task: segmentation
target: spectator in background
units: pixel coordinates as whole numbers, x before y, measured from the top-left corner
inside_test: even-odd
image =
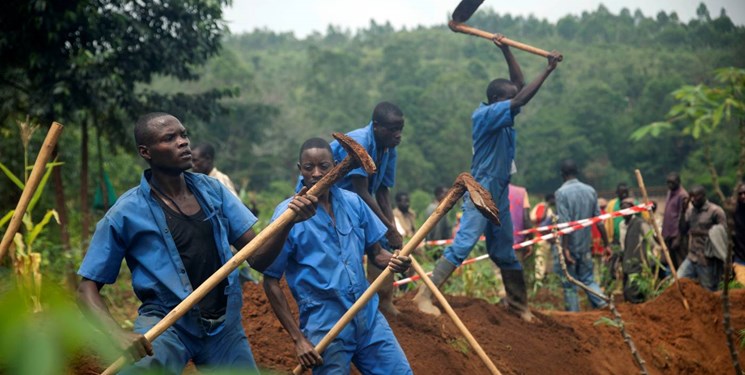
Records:
[[[679,173],[672,172],[667,175],[666,182],[668,189],[664,214],[662,224],[662,235],[665,243],[669,251],[673,266],[677,269],[686,257],[687,254],[686,241],[685,237],[680,235],[680,228],[684,220],[688,202],[688,193],[681,183]]]
[[[393,210],[394,222],[399,233],[406,238],[410,238],[416,231],[416,215],[414,211],[410,209],[410,199],[407,192],[400,192],[395,195],[396,206]]]
[[[594,270],[594,277],[596,282],[601,283],[601,272],[603,265],[603,257],[605,253],[605,249],[603,245],[602,238],[597,226],[592,226],[591,229],[592,247],[592,251]],[[606,213],[606,209],[608,204],[607,200],[603,198],[599,198],[597,200],[601,215]]]
[[[610,200],[607,205],[606,210],[607,213],[611,213],[620,210],[621,202],[626,198],[630,196],[630,192],[626,183],[621,182],[617,186],[616,193],[616,197]],[[605,221],[605,227],[608,238],[612,244],[619,245],[622,237],[620,231],[620,225],[623,221],[623,217],[617,217]]]
[[[689,236],[689,250],[686,258],[678,269],[679,277],[698,280],[701,286],[712,291],[716,290],[718,285],[722,262],[706,248],[710,243],[710,230],[717,225],[726,226],[726,219],[723,209],[719,206],[707,200],[705,189],[698,184],[691,189],[691,206],[687,209],[680,234]]]
[[[215,149],[210,143],[200,143],[193,148],[192,151],[193,172],[198,173],[205,174],[216,179],[231,192],[234,196],[238,197],[237,191],[233,182],[228,176],[220,171],[214,166],[215,154]]]
[[[551,224],[555,215],[553,209],[555,206],[555,197],[553,193],[550,193],[545,196],[544,201],[537,204],[530,212],[530,219],[535,227],[541,227]],[[548,272],[552,271],[552,263],[551,250],[554,246],[552,241],[543,241],[536,244],[535,271],[535,276],[537,280],[542,280]]]
[[[740,182],[735,189],[736,201],[735,199],[736,205],[734,215],[734,243],[733,266],[735,278],[740,284],[745,285],[745,183]]]
[[[508,183],[508,195],[510,211],[513,227],[513,245],[525,241],[527,235],[517,233],[531,227],[530,214],[530,205],[528,193],[526,188]],[[524,268],[526,267],[526,260],[532,253],[532,247],[527,247],[515,251]]]
[[[573,160],[564,160],[561,165],[561,175],[565,182],[556,192],[557,213],[560,223],[572,221],[598,216],[600,212],[597,202],[597,195],[595,189],[577,180],[578,170]],[[562,248],[569,274],[599,294],[603,294],[598,285],[594,280],[591,247],[591,232],[589,228],[583,228],[561,237]],[[577,287],[562,277],[565,299],[565,306],[568,311],[579,311],[579,302],[577,294]],[[587,292],[591,305],[595,308],[601,308],[607,305],[604,300]],[[606,253],[610,252],[607,236],[603,224],[598,221],[597,226],[601,234]],[[559,260],[555,260],[555,266],[556,272],[561,273]]]
[[[652,250],[654,243],[653,229],[646,221],[641,218],[640,214],[627,215],[623,217],[626,225],[626,229],[625,236],[623,240],[622,267],[623,277],[622,281],[624,298],[627,302],[636,303],[644,302],[646,296],[639,286],[631,280],[634,275],[641,275],[643,268],[643,264],[649,265],[647,250]],[[626,198],[622,201],[621,208],[624,209],[634,206],[634,202],[633,198]]]
[[[446,215],[441,218],[433,229],[427,236],[427,240],[444,240],[452,238],[452,228],[447,215]],[[426,217],[430,217],[443,199],[444,199],[448,192],[448,188],[443,186],[437,186],[434,190],[434,199],[427,207],[425,211]]]

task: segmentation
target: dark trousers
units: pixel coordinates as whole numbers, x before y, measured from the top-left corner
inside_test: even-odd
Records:
[[[677,246],[673,246],[674,241],[676,237],[666,237],[664,240],[667,247],[669,251],[671,259],[673,263],[673,267],[677,270],[686,258],[688,253],[686,236],[680,238],[678,242]]]

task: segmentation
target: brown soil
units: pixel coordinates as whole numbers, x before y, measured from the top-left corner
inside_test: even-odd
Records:
[[[610,317],[608,310],[571,313],[551,311],[536,311],[540,322],[533,324],[524,322],[499,306],[492,305],[482,300],[449,296],[448,300],[458,315],[498,368],[504,374],[639,374],[638,370],[617,328],[597,323],[601,317]],[[682,280],[681,284],[692,310],[686,313],[676,289],[672,287],[655,300],[639,305],[619,304],[618,308],[651,374],[724,374],[733,372],[723,331],[720,294],[707,292],[691,281]],[[436,318],[420,313],[411,302],[410,294],[397,299],[395,304],[403,314],[389,321],[416,374],[489,374],[487,369],[446,315]],[[244,322],[257,361],[261,367],[288,373],[296,364],[292,342],[274,315],[261,287],[248,284],[244,290]],[[745,328],[745,289],[732,292],[733,325],[736,331]],[[745,359],[745,350],[740,350],[740,357]]]

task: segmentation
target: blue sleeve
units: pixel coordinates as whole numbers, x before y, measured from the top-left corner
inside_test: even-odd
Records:
[[[293,251],[294,247],[292,237],[295,230],[294,227],[288,235],[287,239],[283,245],[282,249],[275,259],[272,264],[263,271],[263,274],[272,278],[281,279],[286,269],[288,260]],[[277,206],[271,220],[273,222],[282,214],[286,211],[289,201],[288,199]]]
[[[356,204],[358,208],[360,221],[359,225],[363,228],[365,236],[365,249],[380,241],[385,235],[387,231],[387,227],[382,222],[359,196],[355,195],[357,200]]]
[[[117,226],[106,216],[98,222],[87,252],[78,271],[78,275],[99,283],[110,284],[115,282],[119,273],[126,249],[126,245],[118,232]]]
[[[257,218],[253,214],[239,199],[220,183],[216,181],[217,182],[216,187],[213,183],[213,187],[219,188],[222,200],[222,210],[223,214],[227,220],[229,229],[228,238],[229,243],[232,244],[247,231],[257,222]]]
[[[389,188],[393,188],[395,181],[396,172],[397,164],[397,151],[395,148],[390,151],[391,153],[389,157],[390,158],[388,162],[386,170],[383,176],[382,185]]]

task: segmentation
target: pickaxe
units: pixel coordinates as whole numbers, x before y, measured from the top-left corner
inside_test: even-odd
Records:
[[[437,224],[440,220],[468,190],[472,201],[479,211],[495,224],[499,223],[498,210],[489,193],[467,173],[462,173],[456,179],[451,189],[432,214],[401,250],[400,255],[408,256]],[[386,277],[392,273],[387,267],[362,295],[321,340],[314,349],[321,354],[363,307],[368,303],[385,281]],[[413,260],[414,269],[422,278],[432,290],[442,305],[480,357],[493,374],[499,374],[499,372],[478,343],[449,305],[445,299],[416,261]],[[304,368],[299,365],[293,370],[294,374],[301,374]]]
[[[238,267],[262,245],[268,239],[277,235],[297,217],[296,213],[289,208],[263,230],[211,276],[205,281],[144,335],[147,340],[151,342],[164,332],[191,309],[205,296],[234,270]],[[311,188],[305,194],[317,196],[322,195],[335,183],[353,169],[362,166],[368,174],[374,173],[376,169],[375,164],[362,146],[349,137],[341,133],[334,133],[333,137],[347,150],[347,156]],[[126,362],[126,358],[122,356],[104,371],[102,375],[116,373]]]
[[[464,24],[473,14],[483,2],[483,0],[462,0],[453,12],[452,19],[448,24],[449,28],[453,31],[476,36],[491,40],[495,38],[495,34],[484,31]],[[549,52],[526,44],[509,39],[505,37],[499,40],[502,43],[540,56],[549,57]],[[559,55],[559,61],[563,61],[563,56]]]

